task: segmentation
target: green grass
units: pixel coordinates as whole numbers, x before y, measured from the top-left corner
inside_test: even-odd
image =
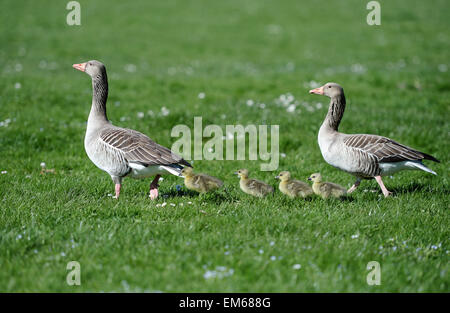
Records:
[[[365,1],[144,1],[81,1],[81,26],[66,26],[66,2],[1,0],[0,8],[0,121],[11,119],[10,125],[0,127],[0,170],[8,173],[0,175],[0,292],[41,291],[286,292],[449,292],[449,173],[446,159],[449,152],[450,46],[448,1],[382,1],[382,26],[367,26]],[[310,82],[336,81],[344,86],[349,104],[340,130],[347,133],[375,133],[389,137],[435,156],[443,162],[427,164],[440,175],[436,177],[423,172],[402,172],[384,182],[396,195],[384,200],[375,181],[365,181],[348,201],[313,199],[309,201],[287,199],[278,192],[266,199],[255,199],[240,192],[234,170],[247,166],[254,176],[277,185],[273,178],[278,172],[259,172],[260,161],[194,161],[195,169],[224,179],[228,191],[201,197],[175,187],[183,182],[175,177],[166,177],[160,187],[161,198],[153,203],[147,196],[149,181],[125,180],[120,201],[110,198],[114,186],[108,175],[95,167],[85,155],[83,144],[85,125],[91,101],[91,85],[89,77],[71,68],[71,64],[98,58],[107,65],[110,85],[109,117],[116,125],[137,129],[169,148],[176,139],[170,137],[171,128],[179,123],[192,127],[194,116],[203,116],[203,124],[280,124],[281,170],[290,170],[296,178],[304,180],[313,172],[320,171],[326,179],[349,187],[354,178],[324,163],[315,137],[327,110],[327,98],[308,95]],[[74,259],[81,264],[81,286],[66,285],[66,264]],[[381,264],[381,286],[366,285],[366,264],[373,259]],[[287,92],[314,109],[310,111],[302,104],[291,114],[274,101]],[[230,276],[205,279],[203,275],[221,266],[234,270]],[[39,175],[41,162],[56,170],[56,174]],[[245,105],[248,99],[267,104],[265,108]],[[136,72],[126,72],[127,63],[136,65]],[[163,106],[171,111],[166,117],[160,113]],[[145,112],[145,118],[137,118],[137,112]],[[301,264],[301,269],[293,270],[293,264]],[[207,96],[203,99],[197,98],[200,91]]]

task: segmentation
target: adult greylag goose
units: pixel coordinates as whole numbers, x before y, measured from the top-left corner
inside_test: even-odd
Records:
[[[117,127],[111,124],[107,117],[106,110],[106,105],[108,93],[108,84],[105,66],[100,61],[93,60],[87,62],[73,65],[74,68],[88,74],[92,79],[93,94],[92,103],[87,125],[84,144],[87,155],[96,166],[110,175],[115,185],[115,198],[119,198],[122,180],[126,176],[137,178],[155,177],[150,186],[150,196],[152,200],[158,197],[158,182],[161,175],[170,173],[181,177],[181,171],[184,166],[192,167],[188,162],[168,149],[156,143],[145,135],[135,130]]]
[[[441,162],[430,155],[411,148],[386,137],[376,135],[362,134],[344,134],[337,131],[344,113],[346,102],[343,89],[339,84],[333,83],[328,83],[323,86],[309,91],[310,94],[324,95],[331,99],[328,112],[324,121],[320,128],[318,135],[318,141],[322,155],[326,162],[335,167],[356,176],[356,180],[354,184],[347,192],[351,194],[359,185],[362,179],[368,179],[375,178],[386,198],[392,193],[383,185],[382,176],[391,175],[402,170],[422,170],[435,175],[437,174],[422,163],[423,159],[430,160],[436,162]]]

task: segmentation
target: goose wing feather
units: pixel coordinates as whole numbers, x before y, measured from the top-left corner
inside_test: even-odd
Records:
[[[129,129],[112,127],[102,130],[99,137],[101,142],[110,147],[119,151],[128,162],[133,162],[140,163],[144,165],[163,165],[180,164],[192,167],[189,163],[179,156],[174,153],[169,149],[158,144],[145,135],[137,131]]]
[[[379,163],[384,162],[392,162],[409,161],[427,159],[439,162],[434,157],[401,144],[395,141],[385,137],[375,135],[359,134],[354,135],[348,135],[343,141],[346,146],[367,155],[372,155],[377,159]]]

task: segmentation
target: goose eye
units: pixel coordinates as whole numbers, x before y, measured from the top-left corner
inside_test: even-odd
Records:
[[[328,88],[331,88],[331,86],[328,86]]]

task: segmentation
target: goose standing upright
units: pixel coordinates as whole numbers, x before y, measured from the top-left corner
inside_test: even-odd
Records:
[[[158,182],[161,175],[170,173],[181,177],[181,169],[185,166],[192,167],[188,162],[168,149],[156,143],[144,134],[134,130],[117,127],[111,124],[107,117],[106,110],[106,104],[108,93],[108,84],[105,66],[100,61],[93,60],[87,62],[73,65],[74,68],[88,74],[92,79],[93,94],[91,110],[88,119],[84,145],[87,155],[96,166],[110,175],[115,185],[115,198],[119,197],[123,177],[128,176],[135,178],[155,177],[150,186],[150,196],[152,200],[158,197]]]
[[[366,179],[375,178],[386,198],[392,193],[383,185],[382,176],[391,175],[402,170],[415,170],[419,169],[435,175],[437,174],[422,163],[423,159],[431,160],[435,162],[441,162],[432,156],[396,142],[388,138],[376,135],[362,134],[344,134],[337,131],[344,113],[346,103],[343,88],[339,85],[335,83],[328,83],[323,86],[309,91],[310,94],[325,95],[331,99],[328,112],[324,121],[320,128],[318,135],[318,141],[322,155],[326,162],[335,167],[356,176],[356,180],[354,184],[347,192],[351,194],[359,185],[362,179]]]

